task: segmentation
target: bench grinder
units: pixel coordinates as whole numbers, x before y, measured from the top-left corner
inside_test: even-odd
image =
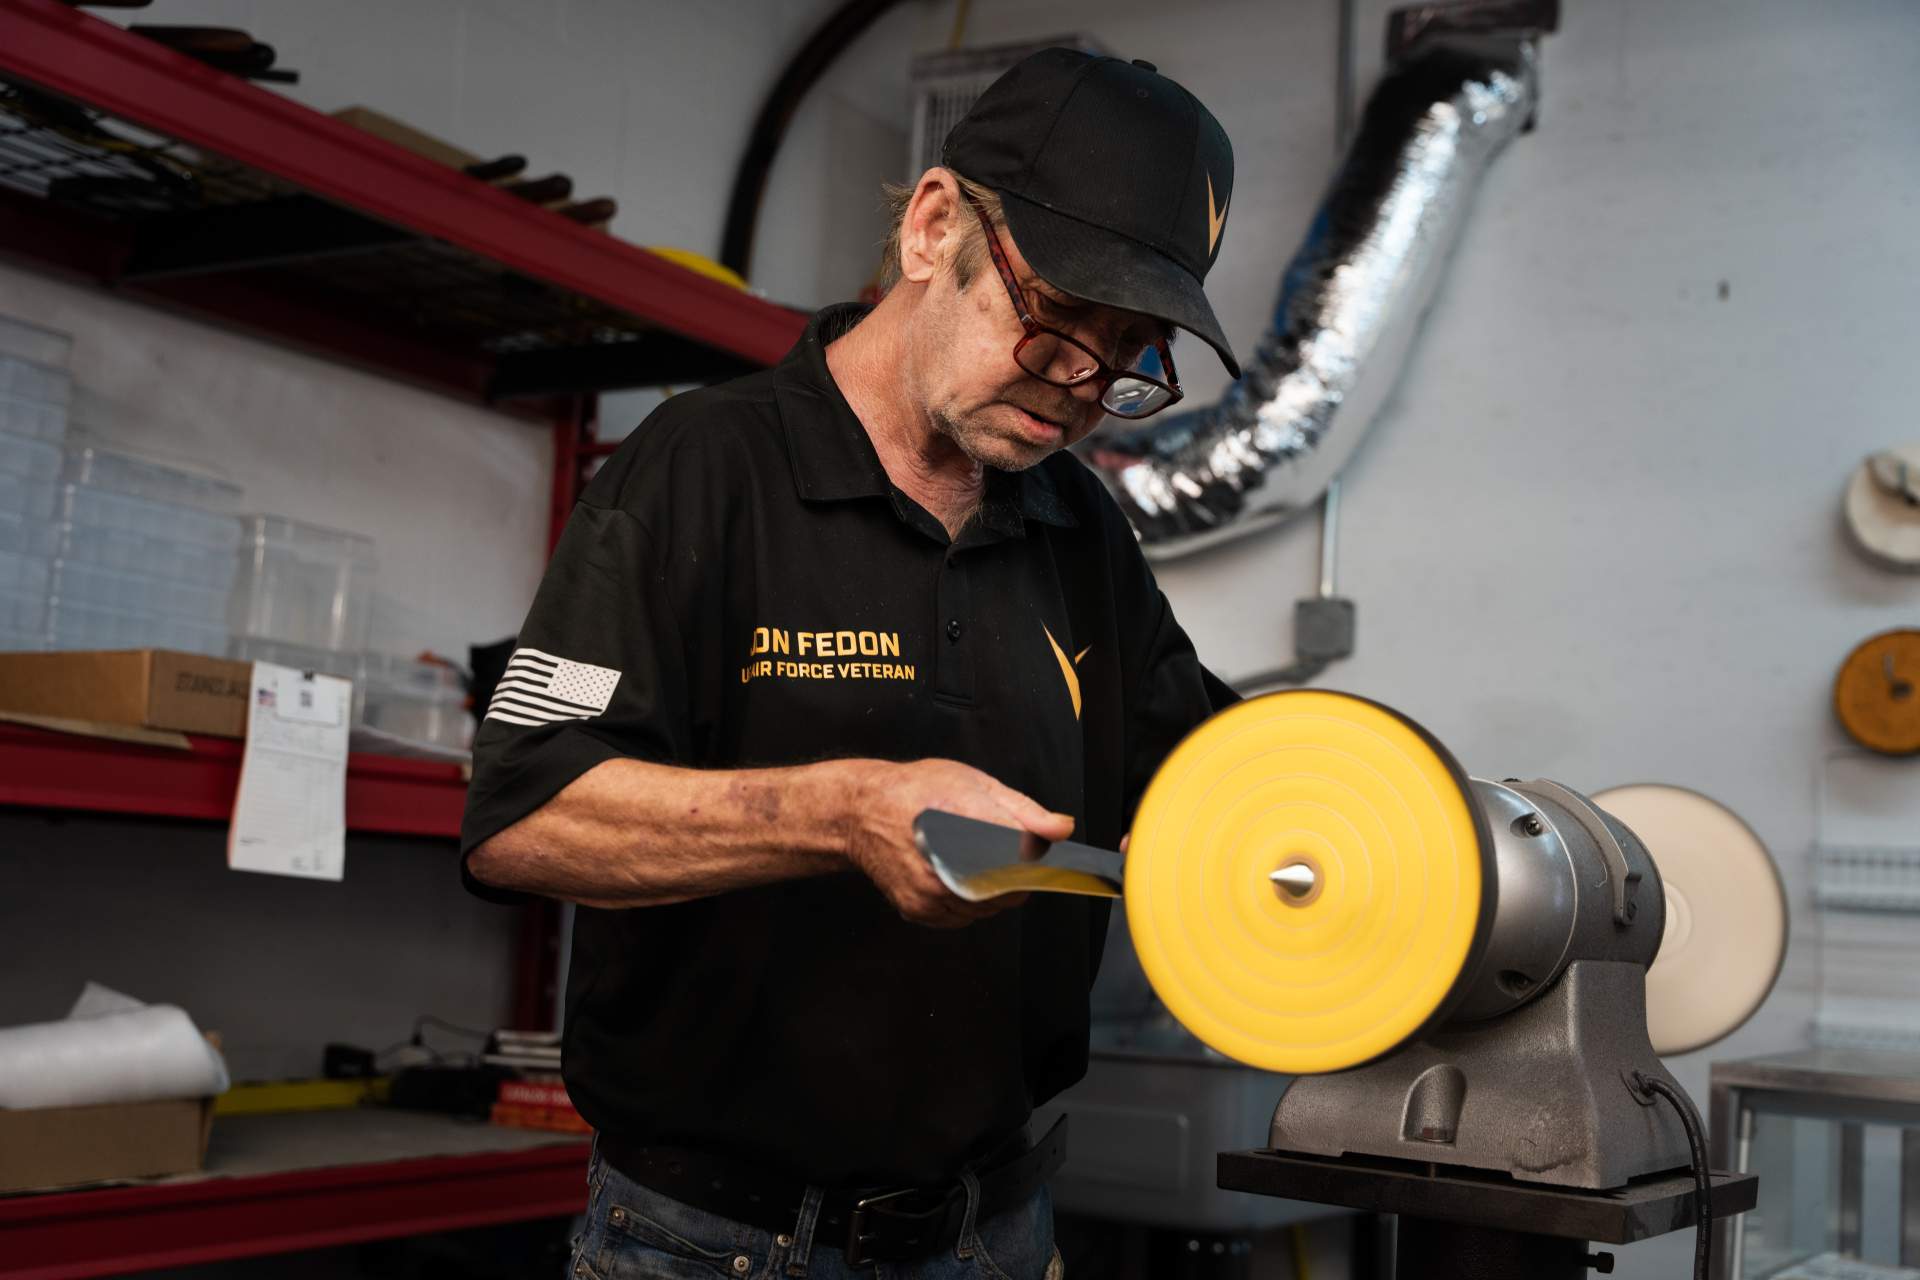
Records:
[[[1041,850],[1009,830],[929,811],[917,823],[922,851],[951,890],[970,899],[1034,890],[1123,896],[1134,947],[1157,996],[1183,1025],[1213,1050],[1252,1066],[1293,1076],[1276,1106],[1265,1148],[1220,1156],[1221,1186],[1401,1214],[1401,1276],[1580,1276],[1590,1238],[1623,1243],[1692,1223],[1709,1200],[1718,1218],[1753,1206],[1752,1176],[1706,1175],[1703,1134],[1659,1054],[1707,1044],[1745,1021],[1771,988],[1784,949],[1786,908],[1771,861],[1721,840],[1703,848],[1697,829],[1657,854],[1615,814],[1555,781],[1470,778],[1438,741],[1408,717],[1361,697],[1294,689],[1227,707],[1189,734],[1157,771],[1137,812],[1127,856],[1064,842]],[[1657,1024],[1672,1042],[1656,1046],[1649,1034],[1649,970],[1663,968]],[[1651,789],[1620,793],[1657,826],[1671,827]]]

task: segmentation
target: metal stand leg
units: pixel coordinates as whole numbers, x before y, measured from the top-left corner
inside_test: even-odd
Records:
[[[1864,1129],[1860,1123],[1844,1123],[1839,1126],[1839,1181],[1837,1241],[1838,1251],[1851,1259],[1861,1256],[1862,1228],[1861,1211],[1864,1164]]]
[[[1352,1217],[1349,1269],[1350,1280],[1394,1280],[1391,1263],[1394,1256],[1395,1218],[1388,1214],[1358,1213]]]
[[[1401,1215],[1399,1222],[1395,1280],[1585,1280],[1588,1248],[1583,1241],[1476,1227]]]
[[[1920,1128],[1906,1128],[1901,1131],[1901,1181],[1900,1185],[1901,1227],[1900,1260],[1902,1266],[1920,1267]]]
[[[1159,1280],[1251,1280],[1252,1243],[1247,1237],[1230,1234],[1198,1233],[1162,1229],[1150,1232],[1148,1274]]]

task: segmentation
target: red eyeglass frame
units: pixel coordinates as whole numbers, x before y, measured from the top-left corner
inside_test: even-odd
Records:
[[[1146,413],[1133,415],[1114,414],[1128,421],[1143,421],[1179,402],[1185,396],[1178,382],[1168,342],[1163,336],[1154,338],[1154,344],[1167,378],[1163,381],[1126,369],[1116,369],[1074,337],[1039,321],[1032,315],[995,229],[977,201],[969,199],[968,203],[985,231],[990,255],[1026,333],[1014,349],[1014,361],[1026,372],[1052,385],[1070,387],[1098,379],[1104,408],[1104,396],[1114,380],[1123,377],[1149,383],[1168,392],[1170,399]],[[1020,362],[1020,355],[1030,343],[1043,333],[1082,351],[1095,366],[1066,382],[1035,372]]]

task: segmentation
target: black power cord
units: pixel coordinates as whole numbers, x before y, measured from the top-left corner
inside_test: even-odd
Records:
[[[744,277],[750,275],[756,224],[766,185],[784,135],[808,90],[826,72],[841,53],[899,0],[845,0],[811,37],[785,68],[760,110],[735,175],[722,234],[719,261]]]
[[[1666,1099],[1678,1113],[1689,1143],[1696,1194],[1696,1238],[1693,1280],[1708,1280],[1711,1248],[1711,1217],[1709,1167],[1703,1125],[1695,1108],[1686,1094],[1664,1080],[1635,1071],[1632,1078],[1635,1088],[1641,1092],[1655,1094]]]

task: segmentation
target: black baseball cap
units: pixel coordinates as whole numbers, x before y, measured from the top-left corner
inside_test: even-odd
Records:
[[[942,165],[994,191],[1001,198],[1009,231],[1028,262],[1051,285],[1086,300],[1151,315],[1194,333],[1214,347],[1234,378],[1241,371],[1201,286],[1218,252],[1233,190],[1232,146],[1217,120],[1190,92],[1142,60],[1129,61],[1055,47],[1028,56],[988,87],[944,141]]]

